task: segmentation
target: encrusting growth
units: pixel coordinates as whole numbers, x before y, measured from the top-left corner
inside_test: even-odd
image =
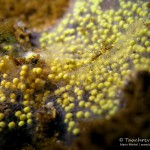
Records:
[[[79,134],[80,130],[78,126],[79,121],[84,120],[91,120],[94,118],[109,118],[117,112],[122,106],[120,99],[122,94],[120,89],[125,83],[125,78],[137,70],[145,70],[150,72],[150,40],[150,34],[148,1],[139,0],[135,1],[119,0],[114,7],[108,7],[103,0],[77,0],[74,4],[72,11],[68,12],[59,24],[51,31],[43,33],[40,39],[42,50],[41,52],[28,52],[16,58],[6,55],[0,55],[0,77],[1,81],[0,88],[0,103],[3,107],[0,107],[0,131],[3,132],[17,128],[27,127],[36,124],[36,131],[42,132],[46,126],[44,120],[50,121],[56,119],[59,113],[63,116],[64,122],[67,126],[67,131],[75,135]],[[9,51],[9,46],[5,48]]]
[[[45,32],[40,40],[42,46],[45,51],[40,53],[41,58],[43,58],[50,67],[51,70],[48,79],[58,85],[58,89],[54,92],[57,98],[56,100],[59,106],[62,107],[65,113],[65,118],[64,122],[68,125],[68,130],[75,134],[79,133],[79,129],[77,127],[78,121],[87,119],[87,118],[91,119],[97,117],[110,117],[117,112],[117,111],[121,106],[120,98],[122,93],[120,89],[124,84],[126,77],[136,70],[146,70],[150,71],[149,67],[150,63],[149,55],[150,53],[150,40],[149,42],[150,35],[149,19],[149,14],[148,2],[138,1],[131,1],[119,0],[119,2],[113,1],[115,8],[111,4],[109,8],[107,3],[102,0],[90,0],[86,1],[76,1],[73,10],[69,12],[52,32]],[[76,125],[70,126],[71,121],[75,122]]]

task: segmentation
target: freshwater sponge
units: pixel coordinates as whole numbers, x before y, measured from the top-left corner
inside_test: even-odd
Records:
[[[81,120],[88,121],[97,118],[106,118],[108,119],[124,106],[120,99],[122,95],[121,89],[126,83],[126,78],[137,70],[145,70],[150,72],[150,43],[149,39],[150,37],[149,14],[148,1],[130,1],[121,0],[117,1],[89,0],[76,0],[68,12],[56,27],[49,31],[43,33],[40,40],[42,52],[37,51],[19,55],[22,58],[18,58],[1,56],[0,67],[0,77],[1,81],[0,92],[0,101],[1,105],[7,104],[7,109],[1,106],[0,113],[0,131],[4,133],[13,129],[20,128],[28,129],[29,127],[33,128],[41,138],[46,131],[50,132],[49,124],[58,118],[58,113],[63,120],[63,125],[66,125],[67,133],[78,135],[80,131],[78,124]]]
[[[126,77],[136,70],[146,70],[150,71],[149,64],[150,66],[150,44],[149,40],[150,36],[149,15],[148,1],[127,1],[123,0],[115,1],[107,1],[99,0],[95,1],[91,0],[85,1],[76,1],[73,6],[73,9],[69,11],[59,24],[52,31],[44,33],[40,40],[41,44],[45,50],[41,56],[49,65],[51,69],[48,79],[58,85],[58,89],[54,92],[56,96],[56,101],[59,106],[63,108],[64,114],[64,121],[68,126],[68,130],[75,134],[79,134],[78,121],[91,119],[97,117],[95,118],[109,117],[116,113],[118,109],[122,106],[120,99],[122,94],[120,89],[124,84]],[[46,56],[43,56],[45,52]]]

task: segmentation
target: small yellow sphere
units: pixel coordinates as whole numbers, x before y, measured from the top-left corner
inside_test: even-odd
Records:
[[[30,119],[32,118],[32,113],[30,112],[28,113],[27,114],[27,118]]]
[[[31,111],[31,108],[30,107],[26,107],[22,110],[26,113],[27,113]]]
[[[27,123],[30,124],[34,123],[33,122],[33,120],[31,119],[27,119]]]
[[[3,121],[0,122],[0,127],[2,128],[6,127],[6,123]]]
[[[40,68],[36,68],[36,72],[37,74],[41,74],[43,70]]]
[[[76,117],[78,118],[82,118],[83,116],[83,111],[80,111],[76,113]]]
[[[8,125],[9,129],[13,129],[15,126],[15,122],[13,120],[11,123],[10,121]]]
[[[15,116],[17,117],[21,117],[19,116],[23,113],[20,111],[16,111]]]
[[[69,123],[69,127],[71,127],[71,128],[75,126],[75,122],[74,121],[70,121]]]
[[[22,127],[23,126],[25,125],[25,122],[23,121],[19,121],[18,126]]]
[[[23,121],[26,119],[26,115],[25,114],[21,114],[20,116],[20,120]]]
[[[66,116],[67,120],[68,119],[72,118],[73,114],[71,113],[67,113]]]
[[[74,130],[72,131],[74,135],[78,135],[80,132],[79,128],[74,128],[76,129],[72,129]]]
[[[16,85],[19,81],[19,79],[18,78],[14,78],[13,81],[14,84]]]
[[[0,113],[0,119],[1,121],[4,117],[4,113]]]
[[[0,99],[1,103],[2,102],[6,101],[6,97],[4,96],[3,95]]]
[[[3,78],[7,78],[8,76],[8,74],[3,74]]]
[[[22,68],[22,70],[28,70],[28,66],[26,65],[24,65],[20,68]]]
[[[90,112],[85,112],[84,114],[85,118],[89,118],[91,116]]]

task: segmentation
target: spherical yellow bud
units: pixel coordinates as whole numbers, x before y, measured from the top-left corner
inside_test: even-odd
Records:
[[[91,105],[91,103],[89,102],[85,102],[85,108],[89,108]]]
[[[89,99],[90,101],[94,101],[95,97],[96,96],[90,96]]]
[[[85,103],[84,101],[80,101],[79,104],[80,107],[84,107]]]
[[[90,112],[85,112],[84,115],[85,118],[89,118],[91,116]]]
[[[9,89],[11,86],[11,82],[6,82],[5,87],[7,89]]]
[[[22,113],[21,111],[16,111],[15,115],[16,117],[20,117]]]
[[[53,74],[49,74],[48,77],[49,80],[51,80],[55,78],[55,75]]]
[[[82,96],[84,93],[84,91],[82,90],[78,90],[77,93],[77,95]]]
[[[71,119],[73,115],[72,113],[67,113],[66,116],[67,119]]]
[[[83,113],[84,112],[80,111],[76,113],[76,117],[78,118],[82,118],[83,117]]]
[[[98,90],[97,92],[97,89],[93,89],[91,92],[91,96],[92,94],[93,96],[97,94]]]
[[[29,125],[33,123],[33,120],[31,119],[27,119],[27,122]]]
[[[29,113],[26,114],[28,115],[26,115],[28,119],[31,119],[33,115],[32,114],[30,111]]]
[[[72,109],[76,106],[74,105],[76,104],[72,103],[70,104],[69,105],[69,109]]]
[[[36,72],[37,74],[41,74],[43,70],[40,68],[36,68]]]
[[[26,107],[22,110],[26,113],[28,113],[32,110],[31,109],[30,107]]]
[[[76,129],[72,129],[74,130],[72,131],[74,135],[78,135],[80,132],[79,128],[74,128]]]
[[[0,99],[1,103],[2,102],[6,101],[6,97],[4,96],[3,95]]]
[[[24,76],[28,73],[27,72],[26,70],[22,70],[20,73],[20,76]]]
[[[3,120],[4,116],[4,113],[0,113],[0,120]]]
[[[66,79],[70,76],[68,74],[64,74],[63,77],[63,79]]]
[[[63,105],[66,106],[68,105],[70,101],[68,99],[64,99],[63,101]]]
[[[3,78],[7,78],[8,76],[8,74],[3,74]]]
[[[16,99],[17,95],[15,93],[11,93],[10,98],[12,99]]]
[[[19,121],[18,126],[22,127],[23,126],[25,125],[25,122],[23,121]]]
[[[24,65],[20,68],[22,68],[22,70],[28,70],[28,66],[26,65]]]
[[[14,78],[13,81],[14,84],[16,85],[19,81],[19,79],[18,78]]]
[[[26,106],[28,106],[30,102],[27,100],[25,101],[23,101],[23,105]]]
[[[6,80],[2,80],[1,83],[2,86],[6,86],[4,85],[8,82]]]
[[[70,121],[69,123],[69,127],[73,128],[75,126],[75,122],[74,121]]]
[[[23,82],[20,86],[21,91],[22,90],[25,90],[26,88],[26,84],[23,84]]]
[[[12,121],[11,123],[10,121],[8,125],[9,129],[13,129],[15,126],[15,122]]]
[[[19,118],[20,118],[21,121],[24,121],[26,119],[26,115],[25,114],[21,114]]]
[[[2,128],[6,127],[6,123],[4,121],[0,121],[0,127]]]

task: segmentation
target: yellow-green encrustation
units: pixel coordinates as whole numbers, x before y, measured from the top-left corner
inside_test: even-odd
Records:
[[[26,125],[32,125],[34,119],[38,120],[35,115],[38,110],[44,106],[49,110],[54,119],[56,116],[56,112],[61,113],[64,118],[64,122],[67,126],[67,130],[75,135],[79,134],[80,130],[78,126],[79,121],[83,120],[87,121],[96,118],[110,117],[116,113],[122,106],[120,99],[122,94],[120,89],[126,82],[128,76],[133,73],[139,70],[145,70],[150,71],[150,20],[148,0],[120,0],[116,1],[100,0],[76,0],[68,12],[55,28],[42,34],[40,41],[42,47],[40,51],[28,52],[23,55],[22,61],[17,62],[15,59],[9,56],[1,56],[0,67],[1,86],[0,87],[0,103],[11,103],[8,105],[22,105],[17,109],[10,110],[13,119],[9,119],[6,111],[1,109],[0,116],[0,130],[3,131],[6,127],[11,130],[17,126],[22,127]],[[9,51],[11,47],[5,47]]]

